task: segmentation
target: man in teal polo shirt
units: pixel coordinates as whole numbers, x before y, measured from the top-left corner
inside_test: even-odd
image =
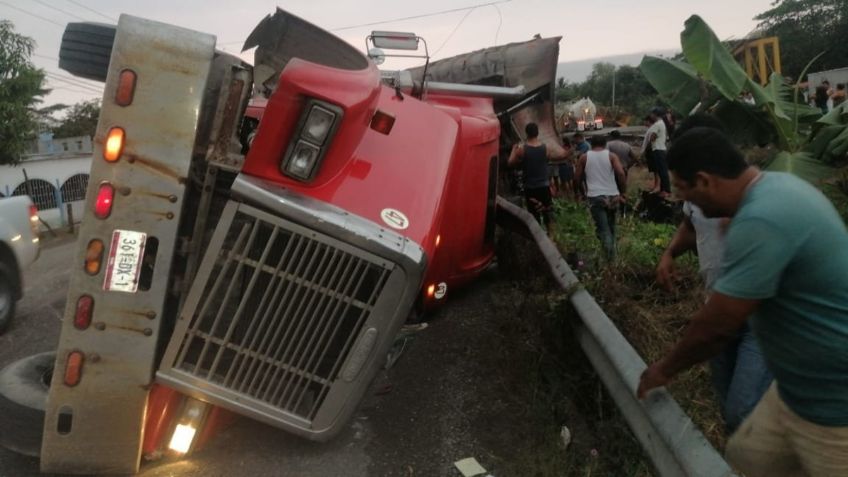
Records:
[[[748,318],[776,381],[729,441],[725,452],[730,463],[747,476],[848,476],[848,230],[831,203],[813,186],[790,174],[762,172],[749,165],[724,135],[713,129],[695,128],[680,136],[667,156],[677,194],[699,206],[707,217],[733,217],[727,232],[722,271],[706,304],[693,317],[682,338],[665,357],[649,366],[643,374],[637,391],[640,399],[652,388],[665,385],[678,373],[715,355]]]

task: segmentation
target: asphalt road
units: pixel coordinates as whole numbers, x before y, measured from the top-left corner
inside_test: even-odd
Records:
[[[514,310],[510,303],[512,286],[495,273],[489,273],[468,291],[454,298],[416,339],[394,367],[377,378],[360,409],[342,433],[328,444],[313,443],[251,420],[240,419],[218,436],[204,449],[178,462],[145,463],[140,474],[146,477],[192,476],[460,476],[453,466],[453,461],[473,456],[493,473],[515,459],[528,423],[520,418],[523,402],[510,402],[496,372],[506,364],[497,360],[497,344],[479,336],[492,316]],[[0,338],[0,367],[31,354],[54,349],[58,340],[59,324],[64,308],[68,278],[76,243],[67,238],[46,244],[38,261],[26,273],[26,292],[10,330]],[[23,477],[39,475],[37,459],[20,456],[0,448],[0,477]]]

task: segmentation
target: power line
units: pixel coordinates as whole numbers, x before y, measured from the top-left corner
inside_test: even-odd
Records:
[[[439,47],[433,52],[431,56],[435,57],[438,52],[444,47],[456,32],[459,28],[475,9],[473,8],[466,12],[466,13]]]
[[[37,53],[33,53],[32,56],[33,56],[45,59],[57,61],[57,62],[59,61],[58,58],[52,57],[47,56],[38,54]]]
[[[119,21],[113,17],[109,16],[91,8],[85,5],[79,3],[73,0],[66,0],[69,2],[77,6],[96,14],[109,20],[117,23]]]
[[[64,14],[83,21],[86,21],[86,19],[72,13],[65,11],[47,3],[41,0],[33,0],[36,2],[44,6],[57,11]]]
[[[497,10],[499,17],[499,21],[495,36],[494,43],[496,46],[499,34],[502,24],[503,17],[499,7],[496,5],[491,5]]]
[[[423,14],[386,20],[348,26],[331,29],[330,31],[341,31],[346,30],[395,22],[429,17],[462,11],[471,10],[481,7],[495,5],[509,2],[512,0],[499,0],[497,1],[490,2],[469,6],[446,10]]]
[[[2,1],[0,1],[0,4],[2,4],[19,11],[23,13],[42,20],[48,22],[61,28],[65,26],[54,21],[36,14],[26,10],[17,7]]]
[[[462,11],[471,10],[486,6],[494,6],[512,1],[513,0],[499,0],[491,2],[464,7],[440,11],[399,18],[389,20],[385,20],[330,29],[330,31],[340,31],[352,29],[369,26],[373,26],[388,23],[407,20],[424,18]],[[244,39],[239,41],[218,42],[217,45],[229,45],[233,44],[244,43]]]
[[[102,93],[102,89],[98,89],[94,87],[68,79],[58,75],[49,72],[45,72],[46,76],[50,79],[55,81],[59,81],[73,86],[91,91],[93,93]]]

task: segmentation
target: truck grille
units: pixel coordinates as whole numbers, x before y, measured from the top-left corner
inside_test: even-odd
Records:
[[[320,410],[364,326],[383,297],[382,293],[397,267],[391,262],[338,240],[245,205],[241,203],[234,212],[224,214],[187,300],[168,352],[161,372],[226,401],[237,401],[242,406],[261,406],[263,413],[281,412],[280,421],[295,416],[299,420],[312,421]]]

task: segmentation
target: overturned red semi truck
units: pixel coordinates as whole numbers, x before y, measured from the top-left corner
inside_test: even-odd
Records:
[[[544,39],[474,52],[462,61],[481,66],[463,77],[448,78],[452,59],[419,70],[384,72],[355,48],[296,16],[280,10],[261,21],[244,46],[257,48],[254,66],[215,49],[215,37],[123,14],[117,27],[94,24],[67,25],[59,65],[74,74],[106,82],[93,162],[58,350],[15,362],[0,373],[0,444],[21,452],[39,456],[44,472],[129,473],[137,471],[142,458],[189,452],[209,437],[229,413],[241,414],[317,441],[332,438],[350,418],[404,323],[446,300],[455,289],[474,279],[493,260],[498,172],[504,154],[528,121],[538,121],[550,148],[560,147],[553,125],[553,78],[559,39]],[[257,109],[243,119],[252,95]],[[402,34],[406,41],[423,41],[414,35]]]

